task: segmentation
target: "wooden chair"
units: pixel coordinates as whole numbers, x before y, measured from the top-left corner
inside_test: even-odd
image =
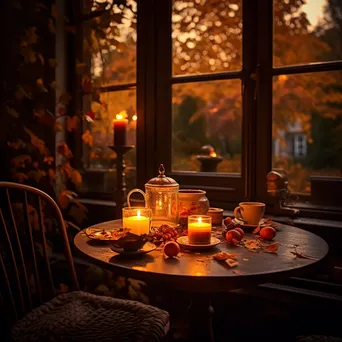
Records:
[[[12,340],[17,341],[152,341],[163,340],[167,332],[169,324],[169,316],[167,312],[154,307],[137,302],[93,295],[79,290],[79,286],[76,274],[66,228],[60,209],[50,196],[38,189],[25,185],[7,182],[0,182],[0,308],[7,325],[11,330]],[[58,225],[64,244],[64,254],[68,265],[69,277],[73,292],[56,295],[56,291],[50,264],[48,246],[46,238],[46,225],[44,220],[47,209],[51,209],[48,214],[54,214],[54,218]]]

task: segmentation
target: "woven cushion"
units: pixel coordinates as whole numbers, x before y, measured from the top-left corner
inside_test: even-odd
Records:
[[[135,342],[146,341],[150,342],[163,340],[169,322],[169,316],[167,312],[154,307],[133,301],[93,295],[85,292],[78,291],[60,295],[30,312],[13,327],[12,334],[14,341],[125,341]]]

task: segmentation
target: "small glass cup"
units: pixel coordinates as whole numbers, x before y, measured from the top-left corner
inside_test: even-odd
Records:
[[[212,217],[205,215],[190,215],[188,218],[188,238],[189,244],[200,245],[205,245],[210,244],[211,239],[212,221]]]
[[[131,233],[138,235],[149,234],[151,225],[152,214],[152,210],[144,207],[127,207],[122,209],[122,224],[123,228],[129,228]]]

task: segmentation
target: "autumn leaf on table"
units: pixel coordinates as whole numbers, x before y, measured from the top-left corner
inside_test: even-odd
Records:
[[[229,258],[225,260],[225,262],[229,267],[234,268],[232,267],[236,267],[238,266],[238,262],[236,260]]]
[[[257,240],[253,239],[255,240],[250,240],[246,239],[248,240],[244,240],[243,243],[246,248],[252,251],[254,251],[260,248],[260,246]]]
[[[220,252],[214,255],[213,256],[214,259],[218,261],[222,261],[226,260],[230,258],[231,259],[236,260],[238,254],[234,253]]]
[[[257,228],[254,229],[252,233],[255,234],[259,233],[260,229],[261,229],[260,224],[259,224]]]
[[[277,253],[278,249],[280,244],[278,242],[274,242],[276,243],[273,243],[263,248],[263,251],[267,253]]]

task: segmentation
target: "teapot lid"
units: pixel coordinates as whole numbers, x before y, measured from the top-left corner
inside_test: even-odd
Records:
[[[179,185],[173,178],[167,177],[165,175],[165,169],[163,164],[160,164],[159,169],[158,168],[159,175],[158,176],[151,179],[145,184],[146,186],[159,187],[178,187]]]

